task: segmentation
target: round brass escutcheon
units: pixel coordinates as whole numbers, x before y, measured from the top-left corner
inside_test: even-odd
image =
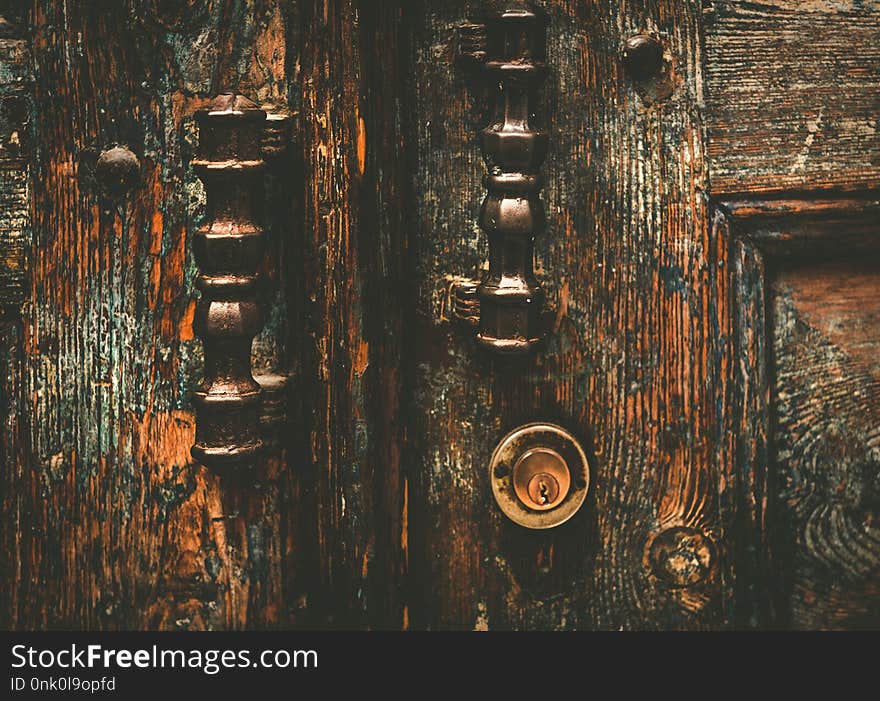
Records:
[[[571,518],[583,504],[589,488],[590,470],[586,454],[575,438],[561,426],[547,423],[532,423],[520,427],[506,435],[495,449],[490,460],[490,479],[494,496],[502,511],[517,524],[533,529],[546,529],[560,525]]]

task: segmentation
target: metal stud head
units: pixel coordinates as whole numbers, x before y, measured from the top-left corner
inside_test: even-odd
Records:
[[[115,198],[123,195],[131,190],[137,183],[139,178],[140,164],[136,155],[126,146],[116,145],[101,152],[95,164],[95,177],[104,195]]]
[[[664,63],[662,45],[658,39],[648,34],[638,34],[628,39],[624,47],[622,56],[624,65],[631,78],[638,81],[643,81],[656,77],[661,73]]]
[[[586,453],[574,437],[562,427],[547,423],[532,423],[520,427],[506,435],[493,452],[489,467],[493,494],[502,511],[515,523],[531,529],[546,529],[555,527],[569,520],[583,504],[589,488],[590,470]]]

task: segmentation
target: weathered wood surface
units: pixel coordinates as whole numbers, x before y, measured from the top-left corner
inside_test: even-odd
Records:
[[[770,399],[770,347],[773,341],[768,336],[765,260],[763,254],[748,240],[737,236],[733,241],[732,273],[734,277],[733,303],[734,331],[731,340],[735,356],[733,366],[735,382],[734,389],[736,459],[734,476],[738,498],[732,532],[736,535],[731,547],[733,555],[728,564],[736,605],[732,622],[738,629],[772,626],[781,607],[775,571],[772,525],[773,509],[776,504],[776,481],[772,458],[772,439]],[[725,229],[728,236],[734,237],[733,224],[728,217],[716,216],[714,224]]]
[[[775,465],[780,504],[773,522],[777,584],[786,605],[778,624],[803,629],[876,629],[880,624],[880,528],[876,522],[880,508],[880,267],[876,262],[840,262],[786,266],[772,278],[772,335],[774,358]]]
[[[400,419],[406,252],[402,213],[404,159],[388,158],[403,151],[401,94],[405,84],[397,40],[400,12],[396,3],[250,1],[147,3],[35,3],[26,17],[38,66],[35,117],[40,148],[33,200],[35,238],[33,274],[19,325],[3,326],[3,548],[0,554],[5,580],[1,623],[12,627],[195,628],[291,626],[405,627],[408,619],[401,594],[406,565],[406,489],[401,466],[406,424]],[[299,113],[300,134],[289,158],[274,165],[267,184],[267,326],[254,343],[253,365],[271,397],[265,423],[279,426],[260,483],[241,491],[226,487],[189,458],[194,426],[189,396],[202,366],[200,345],[192,334],[194,268],[188,238],[203,214],[204,193],[190,166],[198,136],[192,114],[218,92],[231,90]],[[116,142],[128,145],[141,160],[140,182],[122,200],[101,197],[92,168],[100,150]]]
[[[758,254],[767,253],[773,259],[845,258],[861,253],[870,257],[876,256],[878,243],[876,222],[880,219],[880,190],[868,191],[856,194],[841,194],[831,198],[816,197],[776,198],[747,198],[724,201],[718,206],[734,224],[734,237],[743,238],[758,248]]]
[[[824,189],[864,189],[880,187],[880,30],[878,26],[879,2],[852,0],[760,0],[711,0],[705,3],[705,81],[710,181],[712,194]]]
[[[847,53],[838,104],[824,86],[816,94],[826,109],[799,172],[775,153],[799,163],[811,113],[796,106],[780,80],[769,86],[788,102],[766,146],[752,153],[754,181],[746,181],[742,133],[729,130],[717,104],[717,41],[738,23],[764,36],[743,13],[765,14],[768,28],[791,14],[789,6],[652,0],[638,4],[546,0],[549,75],[538,110],[551,133],[544,194],[549,226],[537,243],[536,267],[556,322],[546,350],[525,361],[500,363],[476,352],[471,330],[454,326],[444,305],[450,280],[478,275],[488,247],[475,222],[484,186],[476,132],[485,125],[485,92],[454,58],[456,28],[479,19],[492,4],[480,1],[256,0],[97,3],[36,0],[19,18],[29,28],[37,70],[33,87],[32,272],[20,311],[0,320],[0,506],[4,520],[0,540],[0,625],[12,627],[159,628],[308,627],[439,628],[687,628],[791,624],[834,626],[870,622],[872,530],[830,550],[798,547],[803,514],[816,513],[813,497],[779,503],[772,442],[769,354],[774,343],[796,363],[818,362],[790,334],[827,299],[855,300],[819,275],[789,276],[777,297],[766,294],[764,258],[708,200],[708,193],[876,186],[874,135],[852,148],[872,93],[850,94],[865,80],[876,90],[876,68]],[[236,492],[192,462],[193,417],[189,397],[202,366],[200,345],[191,332],[194,278],[188,235],[201,219],[204,194],[189,165],[198,136],[192,112],[226,89],[297,112],[297,140],[291,159],[277,163],[268,179],[266,286],[268,324],[254,344],[253,362],[271,399],[265,421],[280,427],[258,483]],[[594,465],[591,492],[580,515],[554,532],[527,532],[507,521],[494,504],[485,467],[497,440],[517,424],[544,419],[563,424],[583,441]],[[824,456],[861,446],[826,469],[813,471],[812,452],[787,463],[787,479],[817,475],[832,513],[848,528],[868,518],[873,432],[838,441],[829,427]],[[770,204],[753,198],[729,208],[759,223],[741,230],[781,242],[866,232],[847,218],[854,208],[871,215],[877,198],[853,192],[847,205],[828,192],[811,205],[825,224],[791,230],[762,224],[768,206],[801,218],[809,192]],[[668,73],[653,87],[634,85],[619,63],[624,40],[645,30],[663,38]],[[98,152],[114,143],[126,144],[140,159],[140,181],[121,199],[101,195],[92,168]],[[838,378],[875,377],[851,358],[877,358],[871,300],[863,298],[861,356],[850,349],[818,389],[795,371],[796,402],[812,402]],[[798,21],[824,42],[831,34],[819,22],[868,33],[862,18],[874,5],[817,4]],[[810,612],[804,595],[826,571],[838,577],[826,605]],[[791,323],[767,335],[766,301],[792,299]],[[744,93],[727,97],[731,125],[749,121],[750,102]],[[868,296],[870,274],[842,267],[833,273]],[[770,73],[725,63],[748,91]],[[825,478],[839,471],[849,486],[837,495]],[[805,80],[825,81],[831,68],[819,62]],[[803,426],[795,419],[782,425],[794,442]],[[794,41],[787,36],[782,47],[793,71]],[[722,154],[710,140],[720,133],[732,153]],[[850,545],[870,555],[853,564]]]
[[[520,363],[498,363],[478,355],[468,333],[441,323],[444,282],[454,276],[476,276],[487,252],[476,224],[483,168],[475,138],[484,121],[482,96],[465,74],[454,70],[449,41],[457,24],[480,17],[479,2],[411,3],[414,118],[408,137],[416,148],[412,248],[417,328],[408,356],[413,364],[413,485],[409,491],[410,561],[414,585],[413,624],[431,628],[683,628],[724,625],[727,619],[725,575],[728,470],[731,464],[728,243],[708,222],[700,79],[700,10],[690,2],[590,3],[559,1],[539,3],[549,13],[548,60],[551,70],[538,111],[549,120],[550,150],[545,169],[548,233],[536,241],[539,276],[557,316],[553,337],[544,353]],[[490,453],[504,433],[519,423],[551,418],[573,431],[589,446],[596,470],[587,504],[571,522],[549,532],[528,532],[507,521],[493,502],[486,471]],[[693,528],[715,544],[710,571],[702,581],[683,587],[652,573],[646,553],[655,535],[675,527]],[[673,95],[647,108],[622,69],[618,56],[627,37],[644,30],[662,33],[673,70]],[[666,567],[674,579],[688,574],[675,570],[693,554],[687,552]]]
[[[31,90],[32,84],[32,63],[27,32],[16,19],[17,15],[11,14],[8,18],[0,15],[0,315],[4,314],[4,307],[12,312],[25,298],[26,272],[30,242],[30,199],[29,157],[33,148]]]
[[[295,76],[301,107],[305,189],[302,261],[306,305],[302,358],[301,390],[305,439],[302,457],[290,463],[303,487],[302,508],[310,525],[299,544],[313,580],[310,589],[312,625],[331,627],[405,627],[407,622],[403,592],[407,548],[406,485],[403,467],[407,423],[401,396],[404,379],[403,350],[408,341],[402,323],[408,299],[405,212],[406,162],[402,123],[406,115],[402,99],[405,88],[400,40],[400,11],[397,3],[339,0],[302,3],[303,52],[300,76]]]
[[[0,555],[4,576],[0,622],[4,627],[161,628],[268,626],[289,621],[281,591],[288,513],[275,480],[269,479],[263,489],[234,503],[214,478],[190,461],[193,421],[189,395],[201,366],[199,345],[192,336],[193,268],[186,235],[202,216],[203,194],[189,166],[196,137],[192,113],[217,91],[234,89],[266,102],[286,99],[285,17],[280,2],[191,3],[180,13],[155,14],[159,4],[34,1],[25,16],[36,64],[34,123],[39,152],[34,164],[32,273],[18,330],[6,331],[2,495],[4,534]],[[125,144],[140,158],[140,179],[124,198],[105,198],[96,186],[93,167],[97,153],[115,143]],[[286,373],[286,360],[278,350],[285,332],[284,295],[273,297],[270,321],[258,347],[262,367]],[[289,236],[290,220],[269,226],[273,237]]]

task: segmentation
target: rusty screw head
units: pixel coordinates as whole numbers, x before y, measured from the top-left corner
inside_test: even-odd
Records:
[[[123,195],[134,187],[138,180],[140,166],[138,158],[131,150],[124,146],[115,146],[102,152],[98,158],[95,167],[95,177],[100,186],[103,193],[111,197],[117,197]]]
[[[635,80],[642,81],[657,77],[663,69],[663,47],[658,39],[648,34],[639,34],[628,39],[624,47],[622,56],[624,65],[631,78]]]

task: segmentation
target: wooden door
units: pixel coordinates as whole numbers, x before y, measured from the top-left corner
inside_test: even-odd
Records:
[[[641,3],[546,0],[528,6],[548,20],[540,35],[549,74],[528,108],[548,137],[542,198],[547,229],[535,239],[534,265],[549,331],[538,350],[521,358],[497,357],[478,348],[454,295],[484,272],[489,248],[478,223],[486,169],[478,142],[497,86],[484,78],[500,11],[527,5],[489,1],[200,0],[34,1],[7,5],[0,23],[0,515],[0,624],[7,628],[166,629],[242,628],[539,629],[849,628],[880,626],[880,364],[880,256],[878,246],[880,6],[875,2],[711,1],[653,0]],[[193,462],[193,395],[204,366],[202,344],[195,335],[194,232],[205,217],[205,190],[193,167],[201,138],[195,115],[222,91],[242,93],[291,128],[266,148],[262,330],[253,344],[252,365],[263,390],[263,455],[245,481],[231,481]],[[506,519],[493,498],[488,462],[496,445],[512,428],[538,421],[561,425],[583,446],[590,465],[588,497],[572,519],[554,529],[528,530]],[[661,54],[640,53],[626,41],[650,36]]]

